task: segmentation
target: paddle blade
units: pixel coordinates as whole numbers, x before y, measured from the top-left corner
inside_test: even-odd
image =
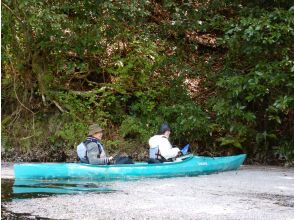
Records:
[[[187,154],[190,146],[189,144],[188,144],[184,146],[181,151],[183,155]]]

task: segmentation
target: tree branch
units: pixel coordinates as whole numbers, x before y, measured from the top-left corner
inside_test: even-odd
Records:
[[[21,24],[25,24],[23,22],[15,13],[9,6],[4,3],[2,2],[4,1],[1,1],[2,5],[10,11],[17,19]]]
[[[58,109],[63,113],[65,113],[63,112],[69,113],[63,109],[54,99],[53,102]]]
[[[11,68],[14,74],[14,85],[13,85],[15,96],[17,100],[20,104],[21,106],[27,110],[32,113],[33,117],[33,124],[32,129],[33,127],[33,131],[35,134],[35,127],[34,118],[35,112],[34,112],[23,104],[20,100],[16,91],[16,71],[13,66],[13,64],[10,58],[9,57],[9,61],[11,65]]]

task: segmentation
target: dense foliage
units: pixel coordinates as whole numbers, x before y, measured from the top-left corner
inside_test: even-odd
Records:
[[[146,157],[148,138],[156,132],[158,127],[164,121],[168,121],[173,130],[172,142],[180,146],[190,142],[193,153],[214,155],[241,152],[247,153],[250,160],[268,163],[277,162],[276,155],[282,155],[288,163],[294,160],[293,121],[293,43],[293,7],[286,1],[147,1],[143,0],[125,1],[72,1],[5,0],[1,2],[2,10],[2,94],[2,157],[13,159],[50,161],[55,160],[75,160],[75,146],[85,137],[89,123],[96,122],[106,128],[105,144],[111,153],[125,152],[139,159]]]

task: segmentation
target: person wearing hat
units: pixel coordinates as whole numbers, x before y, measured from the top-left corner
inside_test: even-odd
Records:
[[[150,145],[149,154],[150,163],[164,162],[165,161],[171,160],[175,158],[181,154],[179,148],[173,148],[169,140],[170,134],[171,134],[171,130],[168,124],[164,122],[161,126],[157,135],[155,135],[149,139],[149,147]]]
[[[103,130],[100,126],[96,124],[89,125],[89,129],[88,136],[85,141],[79,144],[77,148],[77,152],[80,162],[84,163],[97,164],[101,165],[105,164],[109,164],[113,161],[113,157],[107,157],[107,156],[105,152],[104,147],[101,142],[103,135]]]

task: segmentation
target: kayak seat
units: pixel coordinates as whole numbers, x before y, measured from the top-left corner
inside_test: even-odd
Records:
[[[164,162],[158,158],[159,151],[159,147],[157,146],[154,147],[150,147],[149,152],[149,160],[146,162],[149,164],[160,163]]]
[[[150,147],[149,152],[149,158],[156,159],[158,158],[158,155],[159,147],[157,146],[153,147]]]

